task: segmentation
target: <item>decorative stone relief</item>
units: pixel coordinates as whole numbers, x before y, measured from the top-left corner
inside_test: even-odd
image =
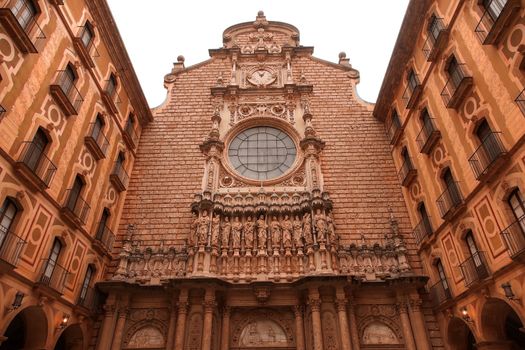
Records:
[[[366,327],[363,332],[362,339],[362,344],[400,344],[400,342],[393,330],[389,327],[383,323],[379,322],[373,322]]]
[[[258,320],[248,324],[241,333],[239,345],[245,347],[286,347],[288,344],[287,338],[282,328],[276,323],[270,320]]]
[[[164,347],[165,343],[164,337],[158,329],[154,327],[144,327],[135,332],[131,338],[128,344],[127,348],[159,348]]]

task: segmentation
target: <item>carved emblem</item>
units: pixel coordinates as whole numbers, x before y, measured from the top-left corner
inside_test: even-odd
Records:
[[[269,70],[267,69],[259,69],[253,72],[252,72],[247,76],[247,80],[252,84],[258,87],[264,87],[269,85],[275,81],[276,79],[276,75]]]

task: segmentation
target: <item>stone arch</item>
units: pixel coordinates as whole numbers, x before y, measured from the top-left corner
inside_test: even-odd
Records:
[[[518,329],[523,328],[525,323],[523,317],[520,317],[520,312],[515,309],[515,307],[504,300],[496,297],[490,297],[492,298],[487,298],[479,308],[479,318],[478,322],[482,336],[484,341],[491,342],[502,342],[502,344],[508,342],[513,342],[517,345],[521,344],[525,344],[525,335]]]
[[[53,350],[81,350],[85,348],[87,344],[87,338],[84,333],[84,331],[79,323],[70,325],[63,330],[58,338],[56,343]]]
[[[274,324],[282,330],[286,339],[286,343],[282,343],[280,344],[288,344],[285,346],[293,346],[295,342],[294,325],[285,323],[285,313],[267,309],[259,309],[257,310],[251,310],[248,312],[242,314],[243,318],[238,321],[232,329],[232,346],[240,346],[241,339],[243,332],[247,331],[249,327],[255,324],[258,330],[260,327],[258,322],[263,322],[261,327],[264,327],[264,322],[270,322],[270,324]],[[263,330],[268,331],[268,328]]]
[[[22,309],[6,324],[2,333],[4,337],[7,337],[7,340],[2,342],[0,346],[0,350],[21,349],[42,349],[46,348],[48,337],[50,332],[48,318],[42,307],[33,305]]]
[[[156,319],[149,319],[143,319],[131,325],[127,330],[124,336],[123,347],[145,347],[147,347],[143,345],[148,343],[147,338],[151,340],[149,343],[150,344],[154,343],[158,345],[153,347],[164,347],[166,338],[165,336],[167,332],[166,325],[162,322]],[[141,346],[137,345],[142,341],[144,344]],[[162,339],[162,344],[159,343]]]
[[[476,338],[473,331],[467,323],[461,319],[457,317],[452,317],[448,323],[446,330],[446,342],[451,350],[475,350]]]
[[[361,342],[365,344],[402,344],[404,341],[401,330],[397,323],[391,319],[385,316],[369,316],[364,318],[359,325],[358,331]],[[383,340],[383,343],[378,342]],[[366,336],[367,340],[364,340]]]

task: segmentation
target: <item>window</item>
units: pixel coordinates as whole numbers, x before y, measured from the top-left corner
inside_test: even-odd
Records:
[[[407,78],[408,84],[410,91],[414,91],[419,84],[419,83],[415,74],[413,70],[410,70],[410,71]]]
[[[70,93],[74,86],[74,85],[76,78],[76,74],[74,70],[70,64],[68,64],[63,72],[62,78],[60,81],[60,86],[63,92],[67,95]]]
[[[101,240],[103,239],[104,233],[106,229],[110,214],[108,209],[106,208],[105,208],[102,213],[98,228],[96,234],[96,239]]]
[[[417,210],[421,219],[422,224],[426,234],[429,234],[433,232],[432,229],[431,222],[430,224],[430,219],[426,210],[426,208],[423,202],[421,202],[418,206]]]
[[[49,142],[46,134],[39,128],[36,133],[32,141],[30,148],[27,152],[24,157],[24,164],[31,170],[36,173],[41,159],[47,146]]]
[[[413,169],[413,168],[410,157],[408,151],[406,147],[404,147],[401,153],[402,158],[405,165],[405,166],[408,170]]]
[[[447,73],[451,82],[452,82],[453,86],[457,88],[460,84],[464,77],[464,75],[462,72],[455,56],[451,56],[448,63],[446,70]]]
[[[468,250],[470,254],[474,261],[475,266],[478,267],[482,266],[483,264],[480,258],[478,249],[475,241],[473,237],[472,231],[469,230],[465,237],[465,240],[467,244]]]
[[[428,28],[428,32],[429,36],[434,43],[436,42],[440,33],[442,29],[442,28],[437,17],[433,14],[431,17]]]
[[[38,12],[36,7],[33,1],[27,0],[17,0],[12,9],[12,12],[17,19],[20,25],[24,30],[28,30],[31,22],[35,17]]]
[[[93,125],[92,134],[91,136],[96,140],[98,140],[104,126],[104,122],[100,116],[98,114]]]
[[[122,168],[125,160],[125,157],[123,153],[121,152],[120,151],[115,164],[116,169],[118,169]]]
[[[494,21],[496,21],[500,15],[507,2],[507,0],[483,0],[483,6]]]
[[[131,134],[134,132],[134,126],[135,122],[132,114],[130,114],[126,123],[125,131]]]
[[[116,78],[114,74],[111,74],[107,82],[106,91],[107,94],[112,97],[115,93],[116,91],[117,83]]]
[[[92,42],[94,35],[93,31],[92,26],[89,22],[86,22],[80,35],[80,38],[85,48],[89,48]]]
[[[488,166],[496,159],[500,156],[503,151],[502,147],[500,145],[497,134],[492,131],[487,121],[483,120],[479,125],[476,130],[476,135],[480,142],[484,151],[484,154],[486,158],[487,166]]]
[[[232,166],[240,175],[257,180],[266,180],[278,177],[286,172],[293,164],[296,158],[296,147],[294,142],[285,132],[273,127],[262,126],[260,127],[253,127],[240,132],[231,142],[228,149],[228,157]]]
[[[53,243],[52,249],[49,256],[43,276],[44,282],[50,282],[55,268],[58,262],[58,260],[62,247],[62,246],[61,242],[57,239],[55,239]]]
[[[508,203],[517,221],[518,220],[523,219],[525,215],[525,205],[522,194],[521,193],[518,188],[511,193],[511,194],[508,199]],[[523,232],[525,232],[525,220],[521,220],[520,223],[520,227]]]
[[[94,268],[91,265],[87,268],[85,277],[83,282],[81,291],[79,297],[80,304],[86,300],[88,289],[90,285],[94,272]]]
[[[395,128],[401,128],[401,124],[400,119],[396,110],[394,109],[392,110],[391,119],[391,125],[394,125]]]
[[[69,195],[66,206],[69,209],[74,212],[83,187],[84,183],[80,176],[77,175],[74,182],[72,187],[70,190]]]
[[[450,296],[450,292],[449,287],[444,270],[441,260],[437,260],[436,265],[435,265],[438,272],[440,282],[445,292],[448,296]]]
[[[449,196],[451,201],[451,204],[456,205],[460,203],[461,201],[461,197],[455,181],[450,170],[448,168],[444,171],[443,176],[443,180],[448,191]]]
[[[17,213],[18,209],[14,201],[9,198],[6,198],[0,210],[0,247],[2,246],[7,235],[10,230]]]

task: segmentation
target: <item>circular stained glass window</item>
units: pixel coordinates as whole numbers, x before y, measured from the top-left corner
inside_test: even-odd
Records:
[[[294,142],[287,134],[276,128],[263,126],[250,128],[243,131],[236,136],[229,145],[228,154],[231,164],[238,173],[248,178],[258,180],[266,180],[275,178],[285,173],[293,164],[295,160],[297,151]]]

